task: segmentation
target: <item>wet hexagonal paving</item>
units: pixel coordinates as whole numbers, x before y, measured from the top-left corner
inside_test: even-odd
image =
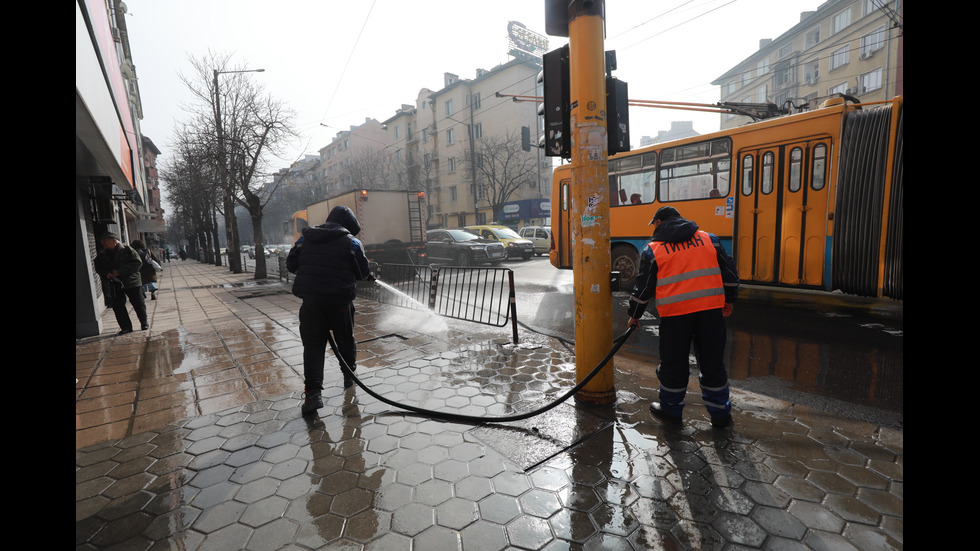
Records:
[[[658,384],[652,368],[625,357],[616,359],[618,401],[613,407],[593,408],[566,402],[545,415],[514,423],[474,425],[425,418],[387,406],[357,388],[343,391],[335,362],[328,362],[324,406],[313,419],[300,416],[302,354],[296,317],[299,301],[273,284],[258,290],[224,268],[188,262],[168,264],[158,301],[149,302],[152,330],[116,338],[110,312],[103,337],[79,340],[76,349],[76,549],[491,549],[903,549],[903,432],[880,427],[734,389],[734,430],[712,430],[694,386],[683,428],[666,431],[646,410]],[[358,300],[359,374],[366,385],[389,399],[427,408],[494,416],[534,409],[574,385],[574,356],[562,343],[533,334],[522,334],[521,345],[510,344],[508,331],[460,323],[427,323],[424,314]]]

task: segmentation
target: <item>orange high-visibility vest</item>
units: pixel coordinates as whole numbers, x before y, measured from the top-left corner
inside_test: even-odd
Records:
[[[714,245],[706,232],[698,230],[689,241],[680,243],[652,242],[648,245],[652,250],[657,266],[657,283],[655,305],[660,316],[677,316],[700,311],[723,308],[725,303],[724,287]]]

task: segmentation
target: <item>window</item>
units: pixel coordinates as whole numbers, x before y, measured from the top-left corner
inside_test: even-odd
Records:
[[[847,84],[848,83],[844,82],[828,89],[828,95],[838,94],[842,94],[846,93],[847,88]]]
[[[612,206],[653,202],[656,196],[656,169],[657,152],[651,152],[638,156],[633,156],[609,162],[610,188],[613,192],[611,200]]]
[[[471,96],[471,104],[474,109],[480,109],[481,107],[481,95],[480,93],[476,93]]]
[[[663,150],[660,161],[659,178],[659,199],[664,202],[719,197],[724,197],[729,194],[731,162],[730,141],[726,138]]]
[[[862,74],[860,78],[860,87],[861,85],[860,93],[867,93],[882,88],[882,68],[880,67],[872,71]]]
[[[835,34],[841,31],[845,28],[850,25],[850,6],[833,17],[832,24],[831,34]]]
[[[751,79],[751,71],[746,71],[742,73],[741,78],[741,86],[744,86],[743,87],[748,85]]]
[[[836,69],[848,63],[849,63],[849,45],[845,45],[845,46],[836,50],[831,54],[830,61],[830,70]]]
[[[822,190],[826,183],[827,153],[827,146],[823,144],[818,144],[813,151],[812,171],[811,182],[811,188],[816,191]]]
[[[885,35],[885,28],[882,26],[861,38],[861,58],[863,59],[871,56],[875,52],[884,47]]]
[[[452,186],[449,189],[450,199],[451,203],[457,201],[457,190],[456,186]]]
[[[804,67],[804,83],[808,85],[814,84],[818,81],[819,75],[819,60],[815,60],[805,64]]]
[[[478,123],[472,126],[473,132],[473,137],[474,139],[478,139],[482,138],[482,123]]]
[[[456,161],[454,157],[450,157],[448,160],[448,173],[452,174],[456,172]]]
[[[791,42],[779,48],[778,58],[781,59],[788,56],[792,54],[794,50],[792,42]]]
[[[762,76],[769,73],[769,60],[770,59],[766,58],[758,62],[757,67],[757,75]]]
[[[787,85],[795,82],[795,66],[791,65],[777,70],[774,75],[774,82],[777,87]]]
[[[758,88],[756,94],[756,103],[766,103],[768,96],[768,85],[763,85]]]
[[[772,152],[768,152],[763,155],[760,189],[763,193],[768,195],[773,191],[774,173],[774,155]]]
[[[423,143],[427,143],[429,139],[429,131],[428,127],[427,127],[423,129]]]
[[[452,99],[448,99],[445,103],[446,116],[451,116],[453,113],[453,103]]]
[[[820,42],[820,27],[816,27],[806,33],[804,41],[804,49],[810,48],[816,45]]]
[[[396,126],[394,128],[394,137],[396,140],[399,139],[400,135],[399,134],[399,128],[400,127]]]
[[[743,195],[751,195],[753,188],[754,180],[753,182],[754,174],[754,157],[751,155],[747,155],[743,157],[742,166],[742,184],[741,188]]]
[[[455,143],[454,136],[454,129],[448,129],[446,133],[447,143],[449,145],[451,145]]]
[[[727,94],[734,94],[734,93],[737,89],[737,84],[735,80],[733,80],[728,83],[727,90]]]
[[[800,191],[802,178],[802,149],[799,147],[794,147],[790,153],[790,170],[788,188],[790,192],[795,192]]]
[[[461,214],[457,215],[457,223],[459,227],[463,227],[466,226],[466,215],[464,214]]]

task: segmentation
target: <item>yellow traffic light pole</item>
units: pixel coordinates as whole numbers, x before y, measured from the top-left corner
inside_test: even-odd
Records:
[[[576,372],[578,381],[587,376],[612,348],[612,301],[610,277],[611,266],[609,208],[607,124],[604,37],[604,2],[600,0],[578,0],[570,2],[568,9],[570,118],[572,181],[571,222],[575,292]],[[615,403],[614,366],[611,360],[601,372],[576,394],[577,401],[597,405]]]

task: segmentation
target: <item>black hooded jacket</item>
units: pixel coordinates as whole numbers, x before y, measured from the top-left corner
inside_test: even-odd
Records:
[[[325,223],[319,226],[305,228],[300,238],[290,251],[286,261],[287,270],[296,275],[293,285],[293,294],[303,299],[312,298],[334,300],[341,304],[356,298],[356,281],[367,279],[370,275],[368,262],[361,242],[354,237],[360,232],[360,227],[354,214],[348,207],[338,206],[331,211]]]

